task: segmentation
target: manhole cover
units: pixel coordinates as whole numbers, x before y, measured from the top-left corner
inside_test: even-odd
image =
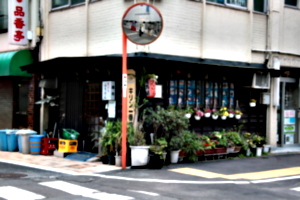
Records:
[[[27,176],[26,174],[12,173],[0,173],[0,178],[19,178]]]

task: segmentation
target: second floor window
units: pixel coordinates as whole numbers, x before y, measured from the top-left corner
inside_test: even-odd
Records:
[[[230,5],[234,6],[243,7],[247,7],[247,0],[207,0],[208,2],[212,2],[217,3]]]
[[[267,12],[267,0],[254,0],[253,3],[253,10],[257,12],[263,12],[263,13]]]
[[[74,5],[79,4],[85,3],[85,0],[52,0],[52,8],[66,7]]]
[[[297,3],[298,0],[285,0],[285,5],[297,7],[298,4]]]
[[[8,0],[1,0],[0,3],[0,33],[3,33],[8,31]]]

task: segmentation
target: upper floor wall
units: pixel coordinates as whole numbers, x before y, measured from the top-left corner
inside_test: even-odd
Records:
[[[267,51],[287,52],[300,55],[300,27],[296,26],[300,21],[300,5],[292,6],[285,5],[285,0],[270,1],[264,0],[240,0],[236,1],[230,0],[204,0],[200,1],[184,0],[146,0],[158,8],[163,16],[163,30],[161,35],[154,43],[144,46],[138,46],[128,41],[128,52],[145,51],[155,53],[174,55],[255,63],[264,63]],[[42,60],[65,56],[91,56],[122,53],[122,34],[121,19],[126,9],[138,1],[130,0],[95,0],[91,2],[87,1],[75,1],[75,5],[69,5],[52,9],[51,1],[44,1],[43,5],[45,26],[45,40],[43,44],[42,55]]]

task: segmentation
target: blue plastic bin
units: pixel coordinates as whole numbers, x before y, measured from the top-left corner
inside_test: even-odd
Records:
[[[42,135],[30,135],[29,137],[30,149],[30,153],[33,155],[40,155],[41,147],[41,141],[44,136]]]
[[[6,151],[8,150],[7,139],[6,131],[10,129],[3,129],[1,130],[0,131],[0,151]]]
[[[18,142],[20,150],[20,152],[24,153],[25,154],[30,154],[29,136],[32,135],[37,134],[37,132],[29,129],[21,129],[23,130],[18,130],[16,133],[18,136],[19,134],[18,138]]]
[[[16,135],[16,133],[18,130],[11,129],[13,130],[8,130],[6,131],[7,139],[7,145],[8,151],[17,151],[18,149],[18,135]]]

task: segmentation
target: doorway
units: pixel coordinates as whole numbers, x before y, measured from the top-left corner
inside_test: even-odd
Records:
[[[278,127],[277,144],[280,146],[299,146],[299,130],[298,126],[299,120],[298,121],[299,103],[299,82],[294,78],[288,78],[280,77],[280,105],[278,108],[277,116],[278,122]]]

